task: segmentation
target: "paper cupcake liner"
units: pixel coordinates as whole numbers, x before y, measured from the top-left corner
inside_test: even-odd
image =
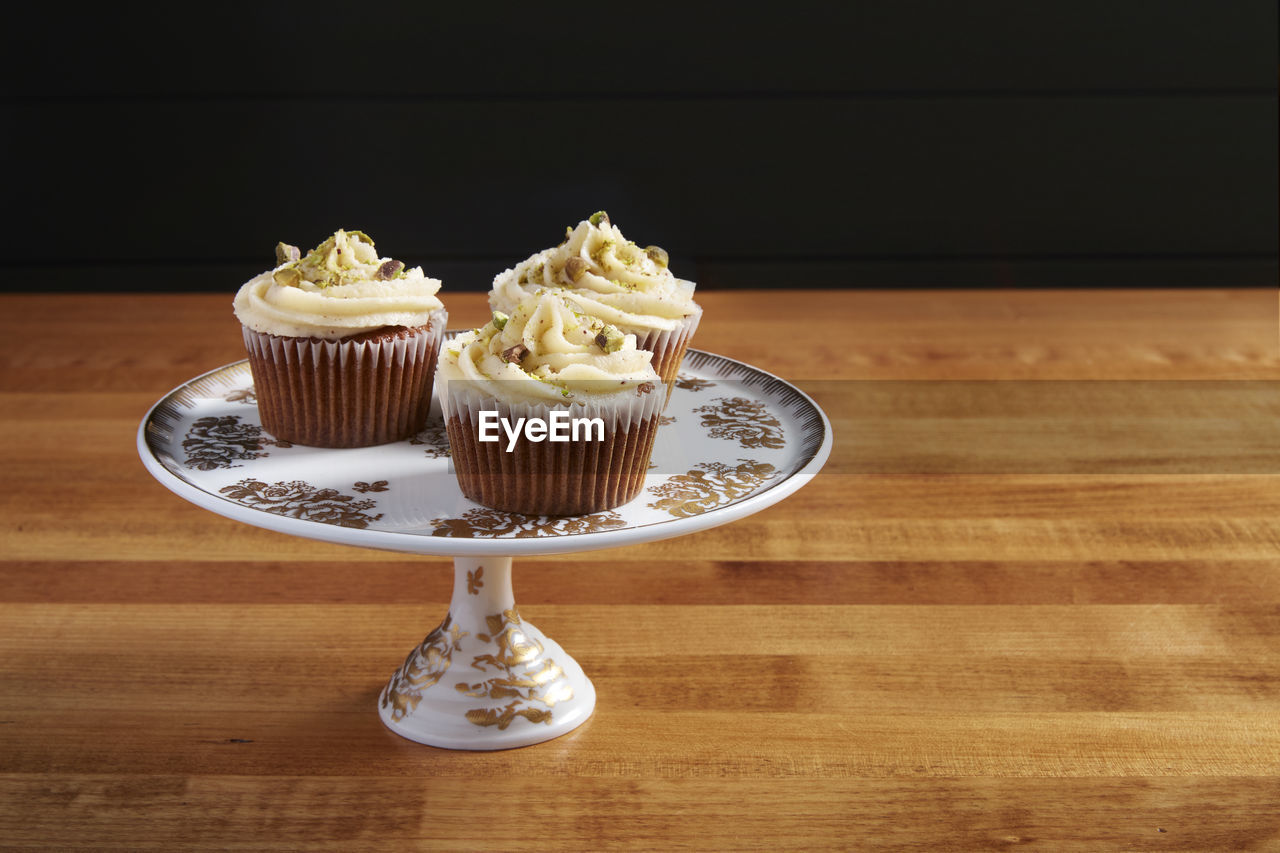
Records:
[[[351,340],[327,341],[309,338],[275,336],[243,328],[263,428],[277,438],[301,445],[332,448],[369,446],[406,439],[422,429],[429,411],[435,366],[447,322],[447,312],[442,309],[432,313],[429,324],[386,340]]]
[[[652,366],[669,389],[677,378],[680,365],[690,341],[695,333],[702,315],[702,308],[694,304],[695,312],[689,315],[673,330],[648,330],[628,328],[623,330],[636,335],[638,349],[647,350],[653,353]]]
[[[665,400],[662,389],[651,385],[643,393],[631,388],[585,405],[555,406],[550,404],[502,401],[463,379],[440,383],[443,412],[451,447],[452,461],[461,491],[467,498],[490,508],[531,515],[573,515],[604,511],[632,500],[642,489]],[[480,411],[494,411],[510,425],[522,418],[549,419],[552,410],[567,411],[571,418],[602,418],[604,440],[550,441],[532,442],[521,436],[509,453],[507,434],[500,429],[498,442],[479,441]]]

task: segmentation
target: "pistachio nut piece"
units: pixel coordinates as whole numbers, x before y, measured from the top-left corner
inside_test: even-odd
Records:
[[[521,343],[513,346],[503,351],[502,356],[502,360],[510,363],[519,364],[522,360],[529,352],[528,347]]]
[[[652,245],[645,248],[646,255],[660,268],[667,268],[669,265],[669,254],[662,248],[656,245]]]
[[[599,226],[602,224],[610,224],[609,216],[606,211],[601,210],[592,214],[589,218],[590,225]]]
[[[502,330],[510,319],[508,315],[499,311],[493,311],[491,322],[495,329]]]
[[[286,243],[278,242],[275,248],[276,265],[278,266],[293,261],[298,261],[301,257],[300,248]]]
[[[596,335],[595,340],[596,344],[607,353],[612,353],[621,349],[625,341],[625,334],[616,328],[610,325],[604,325],[600,332]]]
[[[580,280],[587,270],[588,265],[586,261],[579,256],[573,256],[566,260],[563,268],[565,276],[570,282],[575,283]]]
[[[298,286],[301,280],[301,276],[297,269],[293,267],[284,267],[273,272],[273,279],[275,283],[281,286]]]
[[[386,281],[393,278],[404,269],[404,263],[398,260],[388,260],[380,265],[374,276],[374,280]]]

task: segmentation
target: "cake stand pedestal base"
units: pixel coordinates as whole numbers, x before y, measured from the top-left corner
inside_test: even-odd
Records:
[[[243,360],[192,378],[158,401],[139,424],[136,446],[145,468],[165,487],[206,510],[260,528],[335,544],[455,558],[455,581],[448,617],[410,654],[382,692],[377,705],[382,720],[393,731],[415,742],[452,749],[491,750],[529,745],[560,736],[583,724],[593,712],[596,692],[580,667],[560,646],[520,619],[512,594],[511,557],[588,552],[668,539],[728,524],[781,501],[813,478],[831,453],[832,433],[827,416],[799,389],[750,365],[690,348],[686,351],[656,444],[643,498],[587,516],[528,516],[497,511],[466,500],[450,467],[445,426],[438,421],[410,440],[363,448],[327,449],[288,446],[262,432],[250,367]]]
[[[581,668],[557,643],[520,618],[513,598],[510,557],[456,558],[453,592],[448,616],[406,659],[381,692],[378,705],[381,720],[394,732],[413,741],[439,747],[472,750],[493,750],[525,746],[561,736],[587,721],[595,706],[595,689]]]

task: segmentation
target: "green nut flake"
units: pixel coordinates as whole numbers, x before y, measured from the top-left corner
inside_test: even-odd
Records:
[[[510,319],[508,315],[499,311],[493,311],[491,323],[498,330],[502,330]]]
[[[604,325],[601,331],[596,335],[595,340],[598,346],[607,353],[612,353],[621,349],[625,341],[625,334],[614,327],[609,325]]]
[[[645,248],[646,255],[660,268],[667,268],[669,265],[669,256],[667,252],[659,246],[652,245]]]
[[[398,260],[389,260],[380,265],[374,275],[374,280],[386,281],[400,276],[405,267],[404,263]]]
[[[599,226],[603,223],[608,225],[610,222],[607,212],[603,210],[601,210],[592,214],[589,218],[590,225]]]
[[[580,280],[587,270],[588,266],[585,260],[578,256],[573,256],[566,260],[563,269],[564,275],[571,283],[575,283]]]
[[[272,275],[274,282],[281,286],[298,286],[301,280],[301,276],[299,272],[295,267],[289,266],[276,270]]]
[[[300,248],[283,242],[278,242],[275,248],[276,265],[279,266],[291,262],[299,261],[301,257]]]

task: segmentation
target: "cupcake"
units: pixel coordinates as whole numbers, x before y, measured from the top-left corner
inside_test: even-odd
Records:
[[[442,282],[426,277],[420,267],[408,269],[398,260],[379,257],[373,241],[360,231],[338,231],[302,258],[299,248],[282,243],[277,245],[277,266],[245,283],[234,298],[234,312],[241,323],[263,427],[277,438],[298,444],[322,447],[353,447],[375,445],[407,438],[422,429],[429,410],[434,370],[448,316],[436,294]]]
[[[451,340],[439,357],[437,380],[456,476],[465,497],[495,509],[534,515],[572,515],[601,511],[631,501],[642,489],[665,398],[649,352],[638,349],[635,336],[583,313],[559,289],[526,295],[509,314],[496,311],[488,324]]]
[[[694,283],[677,278],[668,269],[668,254],[656,245],[643,248],[625,238],[603,210],[566,231],[566,239],[558,246],[538,253],[495,277],[489,301],[494,310],[509,312],[529,294],[543,288],[554,288],[572,303],[575,310],[597,318],[625,333],[635,335],[638,348],[653,353],[653,366],[664,383],[673,383],[686,349],[702,315],[702,309],[693,301]]]

